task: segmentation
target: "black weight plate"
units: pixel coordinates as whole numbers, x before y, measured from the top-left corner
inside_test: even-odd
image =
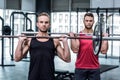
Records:
[[[96,55],[98,55],[101,49],[102,41],[102,27],[100,23],[98,23],[95,27],[94,29],[93,36],[96,36],[96,39],[93,39],[93,43],[94,53]]]

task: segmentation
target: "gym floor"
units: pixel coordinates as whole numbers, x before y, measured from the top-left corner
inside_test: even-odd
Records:
[[[7,60],[4,60],[4,66],[0,66],[0,80],[27,80],[28,73],[29,67],[29,59],[23,59],[22,61],[18,62],[11,61],[9,58],[9,62],[7,58]],[[120,80],[119,73],[120,75],[120,67],[118,67],[113,69],[112,69],[105,72],[101,73],[101,80]],[[55,57],[55,68],[58,70],[67,70],[74,71],[74,66],[75,58],[72,58],[72,62],[70,63],[66,63],[62,61],[57,57]],[[119,59],[112,59],[106,58],[108,59],[104,58],[99,58],[100,62],[100,64],[113,65],[117,65],[119,66],[120,64]],[[70,78],[66,78],[65,80],[70,80]],[[62,80],[64,80],[63,78]]]

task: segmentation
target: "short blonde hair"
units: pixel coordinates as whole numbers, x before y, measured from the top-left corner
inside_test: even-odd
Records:
[[[39,14],[38,13],[37,20],[38,22],[38,17],[43,16],[47,16],[50,20],[50,17],[48,13],[44,12],[43,12]]]

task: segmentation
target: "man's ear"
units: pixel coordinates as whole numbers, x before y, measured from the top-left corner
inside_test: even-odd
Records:
[[[36,26],[38,27],[38,22],[36,22]]]

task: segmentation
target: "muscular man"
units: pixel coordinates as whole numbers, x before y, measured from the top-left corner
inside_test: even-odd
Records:
[[[73,52],[77,54],[77,57],[75,65],[75,80],[100,80],[100,67],[98,59],[98,55],[95,55],[93,50],[92,41],[93,40],[79,39],[71,39],[71,48]],[[84,26],[84,28],[81,32],[80,30],[80,33],[85,33],[85,34],[89,33],[93,33],[93,28],[92,30],[94,22],[94,17],[92,13],[86,13],[84,16],[84,20],[83,20],[85,28]],[[103,53],[103,54],[107,53],[108,47],[108,41],[104,41],[106,40],[102,41],[101,53]],[[75,37],[74,33],[71,32],[70,35],[71,37]],[[84,35],[82,34],[78,36],[80,36],[89,37],[91,36]],[[107,34],[105,33],[102,35],[107,36]]]
[[[36,38],[19,37],[19,39],[17,47],[15,51],[15,61],[20,61],[28,52],[29,50],[30,56],[30,66],[29,71],[28,80],[55,80],[54,77],[54,70],[55,72],[54,65],[54,58],[56,52],[57,54],[60,58],[66,62],[70,62],[71,59],[70,52],[67,40],[67,38],[62,37],[58,39],[48,38],[40,38],[36,37]],[[38,34],[36,36],[44,37],[48,37],[49,36],[48,33],[47,33],[50,27],[50,18],[48,14],[43,12],[44,13],[39,14],[37,20]],[[63,44],[63,48],[61,45],[60,40]]]

